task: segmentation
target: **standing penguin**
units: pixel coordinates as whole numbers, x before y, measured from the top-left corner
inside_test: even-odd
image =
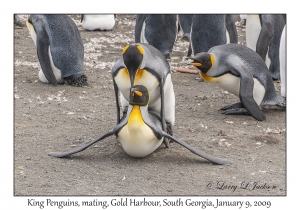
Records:
[[[181,28],[183,32],[183,36],[182,39],[188,41],[190,41],[190,36],[191,28],[192,24],[193,14],[179,14],[178,17],[180,25]]]
[[[203,79],[209,82],[216,82],[221,87],[231,93],[239,97],[241,102],[226,106],[221,109],[223,114],[250,114],[257,120],[262,121],[266,119],[260,108],[266,108],[270,106],[278,106],[285,110],[285,102],[282,96],[278,95],[275,90],[273,81],[270,73],[265,63],[259,55],[248,47],[238,44],[226,44],[213,47],[207,52],[198,53],[192,59],[195,61],[190,65],[196,66],[201,71],[200,74]]]
[[[66,152],[53,152],[48,155],[55,157],[60,158],[64,157],[80,152],[84,150],[95,143],[108,137],[112,135],[116,135],[120,142],[125,152],[129,155],[133,157],[144,157],[150,154],[156,150],[161,144],[164,136],[171,139],[186,148],[195,154],[208,160],[214,163],[222,165],[231,163],[229,161],[220,159],[209,155],[190,146],[184,142],[169,135],[163,131],[160,119],[154,114],[148,113],[148,106],[151,95],[149,93],[146,87],[141,85],[137,85],[132,87],[130,91],[128,112],[127,113],[120,123],[108,132],[100,137],[77,149]]]
[[[246,42],[247,46],[258,53],[263,59],[267,65],[272,76],[272,78],[276,80],[280,78],[279,50],[280,40],[281,35],[285,24],[284,16],[281,14],[247,14],[246,35]]]
[[[147,43],[153,46],[163,53],[164,56],[169,59],[172,52],[173,47],[177,37],[178,30],[178,26],[177,15],[173,14],[163,15],[151,14],[149,15],[144,14],[140,15],[137,15],[135,29],[135,43]]]
[[[66,80],[68,84],[75,86],[88,86],[86,74],[84,75],[83,65],[84,51],[84,47],[77,27],[73,20],[67,15],[30,15],[26,22],[27,27],[30,33],[37,50],[38,58],[42,69],[39,73],[39,77],[40,81],[54,85],[58,84],[63,84]]]
[[[113,15],[98,15],[92,14],[90,15],[86,14],[82,14],[81,16],[81,20],[83,28],[86,30],[92,31],[95,30],[105,31],[112,30],[115,24],[115,16]]]
[[[211,47],[228,43],[237,43],[238,38],[237,37],[237,33],[233,17],[233,15],[217,14],[196,14],[193,18],[191,33],[191,39],[190,46],[188,52],[188,56],[196,54],[202,52],[207,52]]]
[[[286,24],[282,32],[280,43],[279,53],[280,57],[280,73],[281,91],[281,95],[284,97],[286,97]]]
[[[162,53],[151,45],[147,44],[138,43],[136,44],[132,44],[127,46],[123,49],[122,56],[117,60],[112,69],[112,74],[116,99],[117,111],[117,123],[120,123],[120,104],[125,114],[128,107],[130,88],[136,85],[144,85],[148,90],[151,97],[149,103],[150,112],[155,113],[162,121],[163,130],[172,135],[172,127],[175,121],[175,96],[172,83],[169,63]],[[165,142],[168,148],[167,140]],[[120,90],[120,96],[118,95]]]

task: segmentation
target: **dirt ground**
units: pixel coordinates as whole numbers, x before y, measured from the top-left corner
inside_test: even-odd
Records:
[[[176,72],[176,68],[196,69],[187,65],[186,57],[188,42],[181,39],[183,32],[179,33],[170,61],[176,100],[176,120],[174,128],[174,136],[209,154],[232,161],[232,165],[221,166],[213,164],[175,143],[171,143],[170,148],[166,149],[164,144],[146,158],[132,158],[125,153],[115,137],[110,137],[79,153],[63,159],[59,159],[48,156],[49,152],[64,151],[80,146],[96,138],[115,126],[116,120],[115,99],[111,74],[111,68],[120,55],[124,46],[134,42],[134,28],[136,15],[127,15],[123,14],[116,17],[116,24],[112,31],[86,31],[82,28],[79,15],[71,15],[78,26],[85,49],[84,68],[89,82],[94,88],[83,88],[66,85],[54,86],[38,82],[38,72],[40,68],[34,44],[26,27],[15,26],[14,31],[14,190],[14,196],[85,195],[112,196],[117,195],[128,196],[132,195],[181,196],[220,195],[286,195],[286,111],[264,111],[267,121],[259,122],[250,116],[228,116],[220,114],[219,109],[223,106],[239,101],[237,97],[219,88],[216,84],[199,81],[199,75]],[[240,24],[236,18],[240,44],[245,44],[245,27]],[[279,95],[280,83],[274,82]]]

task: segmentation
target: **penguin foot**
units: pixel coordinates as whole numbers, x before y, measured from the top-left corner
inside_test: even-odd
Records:
[[[64,78],[68,83],[70,85],[80,87],[92,87],[88,84],[86,75],[81,75],[79,76],[75,76],[77,77],[73,76],[66,77]]]
[[[250,113],[244,108],[233,108],[231,109],[221,110],[221,114],[230,115],[250,115]]]
[[[227,105],[225,106],[220,109],[220,110],[224,110],[238,108],[243,108],[243,106],[241,102],[238,102],[233,104]]]
[[[185,41],[189,42],[190,41],[190,37],[187,35],[183,35],[182,40]]]
[[[165,53],[163,53],[166,58],[166,59],[170,59],[171,57],[169,52]]]

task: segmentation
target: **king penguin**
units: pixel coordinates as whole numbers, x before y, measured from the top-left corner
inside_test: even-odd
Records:
[[[164,137],[170,138],[175,142],[181,145],[189,150],[193,153],[214,163],[222,165],[232,163],[229,161],[217,158],[207,154],[194,148],[182,141],[166,133],[162,129],[161,121],[156,115],[149,112],[148,105],[151,97],[146,87],[141,85],[137,85],[132,87],[130,91],[128,112],[127,113],[120,123],[108,132],[100,137],[77,149],[66,152],[53,152],[48,154],[51,156],[61,158],[77,153],[84,150],[95,143],[108,137],[115,134],[119,140],[124,151],[130,156],[139,158],[144,157],[154,152],[162,143]]]
[[[123,49],[122,56],[117,60],[112,69],[112,74],[116,99],[117,111],[117,123],[120,123],[120,105],[125,113],[128,106],[130,89],[135,85],[144,85],[148,90],[151,96],[149,103],[149,110],[159,116],[162,121],[163,130],[172,135],[172,130],[175,120],[175,97],[169,63],[163,54],[159,50],[148,44],[136,43],[134,44],[128,45]],[[167,140],[165,142],[168,147]],[[120,90],[120,96],[118,95]]]
[[[135,43],[145,43],[149,44],[153,46],[163,53],[165,57],[169,59],[171,55],[175,41],[176,41],[178,30],[178,24],[177,15],[173,14],[162,15],[160,14],[149,14],[151,15],[144,14],[140,14],[136,16],[135,35]]]
[[[178,17],[180,26],[183,32],[183,36],[182,39],[188,41],[190,41],[190,36],[191,28],[192,24],[193,14],[179,14]]]
[[[201,52],[207,52],[211,47],[228,43],[237,43],[238,40],[236,27],[234,21],[233,15],[229,14],[195,14],[193,17],[191,33],[191,40],[188,52],[188,56],[194,55]]]
[[[285,24],[285,20],[283,14],[247,14],[246,33],[246,45],[250,48],[258,53],[262,57],[270,71],[273,79],[276,80],[280,78],[279,50],[280,40],[281,35]]]
[[[30,15],[26,22],[26,24],[37,50],[38,57],[41,67],[39,74],[40,81],[54,85],[59,84],[63,84],[66,80],[68,84],[75,86],[89,86],[86,75],[84,73],[83,61],[84,55],[84,47],[77,27],[73,20],[67,15]]]
[[[220,45],[212,48],[207,52],[198,53],[194,57],[190,58],[195,61],[191,65],[196,66],[200,71],[200,75],[205,81],[218,83],[217,84],[222,88],[239,97],[241,102],[223,107],[221,113],[226,114],[251,114],[257,121],[262,121],[266,119],[264,114],[262,113],[261,108],[278,107],[285,110],[285,102],[284,98],[276,93],[271,75],[266,65],[261,57],[256,52],[245,46],[233,43],[231,44]]]
[[[286,24],[282,32],[280,43],[280,49],[279,53],[280,57],[280,73],[281,91],[281,95],[284,97],[286,97],[286,63]]]
[[[84,14],[82,15],[81,16],[81,21],[82,25],[85,30],[93,31],[96,30],[105,31],[112,30],[115,24],[115,15],[102,15],[88,14]]]

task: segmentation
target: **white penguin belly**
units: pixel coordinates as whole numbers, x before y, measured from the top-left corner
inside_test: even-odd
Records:
[[[280,73],[281,91],[281,95],[284,97],[286,97],[286,27],[284,27],[281,37],[280,44],[279,52],[280,66]]]
[[[261,26],[260,22],[259,15],[247,15],[246,32],[246,43],[247,47],[251,48],[252,50],[256,51],[256,46],[259,35],[261,31]]]
[[[129,155],[133,157],[144,157],[150,154],[154,151],[162,144],[163,138],[158,140],[151,129],[144,122],[140,113],[140,110],[138,106],[134,106],[128,118],[128,122],[121,130],[118,134],[118,138],[125,152]]]
[[[114,27],[115,23],[114,15],[84,15],[84,19],[82,23],[83,28],[87,30],[94,30],[98,29],[103,30],[110,30]]]
[[[231,74],[225,74],[225,75],[215,78],[214,79],[214,80],[220,87],[229,92],[239,97],[240,83],[240,78],[235,76]],[[265,93],[265,89],[263,85],[255,78],[252,80],[254,80],[253,97],[255,101],[258,105],[260,105],[264,97]]]
[[[53,62],[53,61],[50,50],[50,46],[49,45],[48,52],[49,56],[52,70],[57,81],[59,82],[61,79],[61,70],[56,67],[55,66]],[[46,78],[42,70],[42,68],[39,72],[39,79],[40,81],[45,83],[49,83],[49,82]]]

